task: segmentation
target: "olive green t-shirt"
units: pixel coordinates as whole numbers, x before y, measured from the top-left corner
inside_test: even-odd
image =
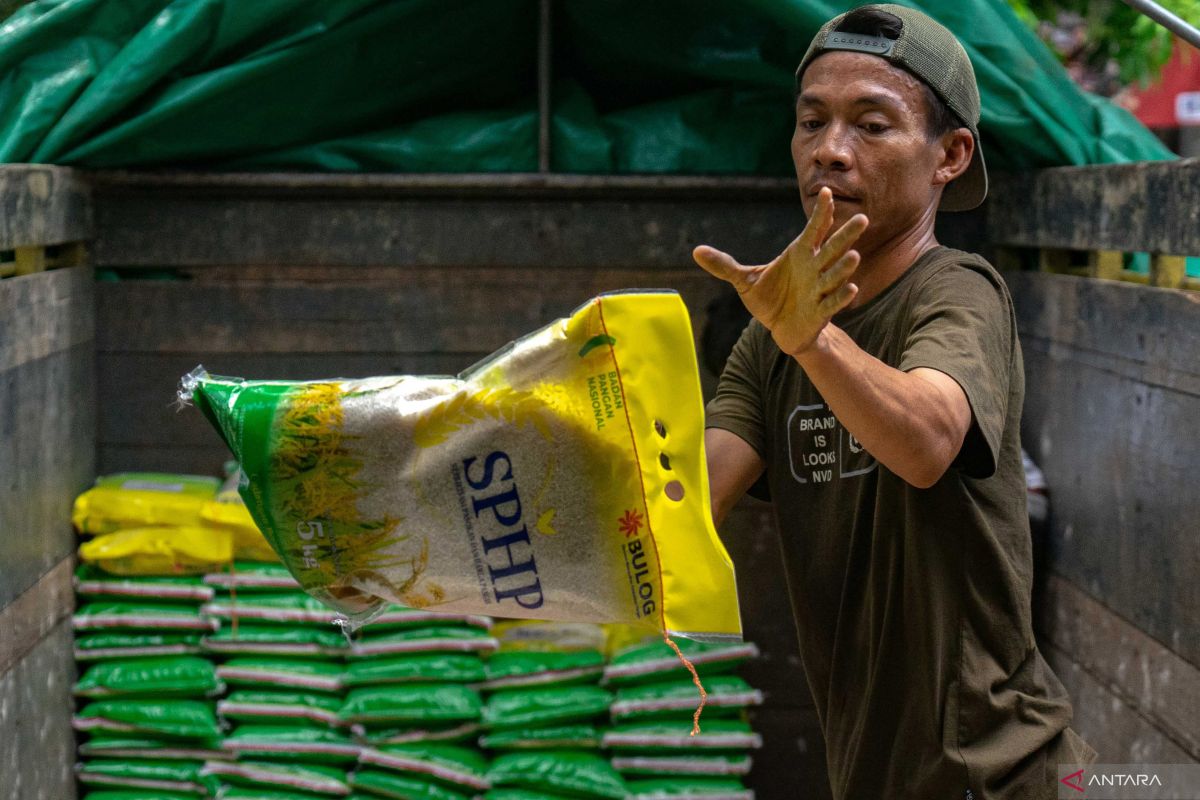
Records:
[[[915,489],[876,460],[832,414],[797,362],[779,350],[764,326],[753,320],[735,346],[707,412],[707,426],[729,430],[750,444],[768,464],[766,479],[777,515],[784,564],[805,671],[826,741],[829,776],[834,798],[907,798],[961,800],[1057,797],[1056,765],[1088,757],[1090,749],[1067,728],[1073,714],[1066,692],[1037,649],[1031,625],[1031,546],[1018,435],[1025,380],[1011,299],[1002,279],[981,256],[938,246],[924,254],[882,294],[832,319],[865,351],[902,372],[926,366],[951,376],[964,390],[975,419],[957,460],[932,488]]]

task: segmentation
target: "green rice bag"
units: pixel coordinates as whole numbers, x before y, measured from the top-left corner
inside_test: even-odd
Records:
[[[572,796],[529,789],[512,787],[498,787],[490,790],[482,795],[483,800],[573,800]]]
[[[311,722],[334,726],[340,725],[338,713],[343,701],[339,696],[309,692],[247,689],[234,691],[217,703],[217,713],[224,719],[253,722],[258,724],[271,723]]]
[[[76,775],[80,782],[89,785],[145,790],[177,792],[213,796],[219,790],[219,781],[213,777],[201,774],[202,761],[175,760],[99,759],[82,763],[76,766]]]
[[[344,796],[350,794],[350,787],[346,780],[346,774],[341,768],[318,765],[289,764],[255,761],[244,761],[230,762],[214,761],[205,763],[203,770],[204,774],[215,775],[226,783],[247,787],[261,786],[274,790],[298,790],[321,795]]]
[[[275,563],[235,561],[231,570],[205,574],[202,579],[204,584],[227,591],[231,589],[241,592],[295,591],[301,588],[299,584],[284,565]]]
[[[224,685],[218,680],[214,665],[208,660],[191,656],[168,657],[102,661],[90,667],[74,687],[74,694],[85,697],[140,696],[168,697],[197,697],[217,695],[224,690]]]
[[[363,749],[359,758],[361,764],[397,772],[408,773],[424,779],[438,781],[462,790],[486,790],[490,785],[487,779],[488,762],[477,750],[452,744],[434,743],[391,745]]]
[[[481,747],[497,750],[595,749],[600,747],[600,737],[594,726],[585,724],[549,727],[522,728],[492,732],[480,738],[479,743]]]
[[[221,740],[184,742],[117,734],[101,734],[90,738],[79,746],[79,755],[91,758],[161,759],[174,760],[216,760],[233,758],[232,752],[222,749]]]
[[[215,631],[220,626],[216,620],[202,617],[198,608],[182,604],[127,602],[104,600],[86,604],[73,615],[73,626],[76,631],[109,630],[142,631],[146,630],[163,631]]]
[[[471,654],[434,653],[384,658],[364,659],[350,662],[346,667],[345,686],[352,687],[386,684],[439,682],[476,683],[483,681],[485,677],[485,664],[478,656]]]
[[[699,700],[699,692],[690,679],[632,686],[620,689],[611,707],[613,721],[636,718],[677,717],[684,713],[691,715]],[[752,688],[740,677],[729,675],[718,675],[707,679],[704,683],[707,694],[706,710],[713,716],[734,714],[749,706],[762,704],[762,693]]]
[[[650,779],[628,780],[626,784],[629,791],[628,800],[754,800],[754,792],[735,779],[710,778],[671,777]]]
[[[397,605],[389,605],[361,629],[365,632],[377,632],[388,629],[420,627],[448,627],[464,626],[478,628],[486,631],[491,629],[493,623],[490,617],[477,614],[409,608]]]
[[[308,792],[266,788],[261,786],[236,786],[225,783],[219,795],[219,800],[313,800],[322,796]],[[351,800],[372,800],[359,795],[344,795]]]
[[[601,652],[593,650],[555,652],[517,651],[499,652],[490,657],[486,664],[487,681],[481,688],[492,690],[499,689],[536,686],[563,685],[593,682],[602,675],[604,668],[604,658]]]
[[[589,720],[607,712],[613,699],[610,693],[598,687],[585,685],[534,689],[507,690],[495,693],[488,699],[483,711],[483,722],[493,729],[510,728],[522,728]]]
[[[352,730],[359,740],[373,746],[392,744],[406,744],[430,742],[460,743],[472,740],[483,730],[483,726],[476,721],[454,723],[423,725],[412,727],[385,728],[368,730],[361,725],[352,725]]]
[[[201,652],[201,638],[200,634],[136,632],[98,632],[76,638],[74,648],[75,660],[80,661],[197,654]]]
[[[154,601],[176,601],[186,603],[202,603],[213,598],[214,588],[205,585],[198,576],[185,576],[124,577],[111,575],[91,565],[82,564],[75,570],[74,581],[75,592],[83,597],[92,599],[129,600],[150,599]]]
[[[641,754],[616,754],[611,759],[612,767],[625,775],[665,775],[710,776],[747,775],[753,763],[750,756],[742,754],[714,754],[692,754],[651,755]]]
[[[306,626],[260,625],[238,623],[236,629],[231,625],[205,637],[200,644],[206,652],[228,655],[247,655],[313,657],[339,657],[348,651],[348,644],[342,632],[332,628],[327,630]]]
[[[351,786],[369,793],[369,798],[365,795],[352,795],[363,800],[380,797],[401,800],[469,800],[474,794],[457,791],[435,781],[426,780],[410,775],[373,770],[360,769],[350,775],[349,780]]]
[[[221,620],[225,626],[233,619],[259,624],[313,625],[331,627],[338,618],[338,614],[320,601],[300,591],[271,593],[256,593],[234,596],[222,593],[201,607],[201,614]]]
[[[208,703],[192,700],[106,699],[91,702],[74,716],[73,725],[77,731],[103,731],[210,740],[219,739],[220,733],[212,708]]]
[[[337,692],[342,689],[344,668],[340,663],[292,658],[254,657],[238,657],[229,660],[217,668],[218,676],[230,684],[238,686],[257,686],[281,689],[297,689],[307,691],[318,691]]]
[[[304,725],[248,725],[242,724],[224,740],[224,747],[235,754],[240,759],[263,759],[296,761],[325,764],[339,764],[352,763],[358,759],[361,748],[346,735],[323,727]]]
[[[83,796],[83,800],[195,800],[197,794],[189,792],[178,792],[159,790],[133,789],[109,789],[96,791],[89,791]]]
[[[493,761],[488,777],[494,787],[515,787],[564,794],[572,797],[624,799],[627,793],[623,778],[604,758],[593,753],[578,751],[541,751],[502,754]]]
[[[735,719],[711,719],[706,721],[698,734],[691,736],[692,724],[690,720],[660,720],[624,723],[612,727],[603,734],[602,744],[604,748],[620,751],[649,751],[737,750],[756,749],[762,746],[762,737],[753,731],[748,723]]]
[[[357,658],[435,652],[462,652],[489,653],[497,650],[498,642],[483,629],[472,627],[452,625],[440,625],[397,630],[379,634],[367,633],[351,644],[350,657]]]
[[[428,723],[474,722],[481,717],[482,701],[475,690],[459,684],[423,684],[360,688],[349,691],[338,716],[345,722],[376,726],[404,724],[421,725]]]
[[[616,653],[604,671],[603,684],[618,686],[691,677],[672,649],[662,640],[627,646]],[[723,644],[707,643],[680,638],[676,642],[684,656],[693,664],[700,675],[720,674],[734,670],[747,659],[756,658],[759,654],[758,648],[752,643]]]

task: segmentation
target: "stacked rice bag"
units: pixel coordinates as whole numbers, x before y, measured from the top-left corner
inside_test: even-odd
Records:
[[[255,559],[254,567],[282,566],[259,563],[276,559],[246,512],[231,480],[224,489],[214,477],[152,473],[126,473],[101,478],[75,502],[73,519],[84,540],[79,549],[81,563],[76,572],[75,652],[80,677],[73,690],[78,698],[74,726],[82,733],[77,774],[90,799],[215,796],[222,783],[206,766],[231,760],[235,754],[226,748],[214,704],[227,688],[205,643],[220,634],[221,621],[206,611],[220,594],[205,576],[230,570],[235,558]]]
[[[79,548],[82,562],[76,572],[77,611],[73,619],[79,679],[73,690],[78,702],[73,726],[86,737],[81,743],[77,773],[90,798],[118,794],[127,797],[213,796],[220,782],[204,773],[204,762],[228,758],[212,704],[224,687],[213,662],[203,655],[201,640],[218,626],[201,613],[201,606],[215,595],[199,573],[228,563],[233,554],[232,539],[202,528],[201,513],[206,504],[215,502],[220,482],[211,477],[151,474],[126,474],[104,477],[75,503],[74,520],[82,535],[90,538]]]
[[[493,788],[484,796],[492,800],[540,797],[625,798],[625,783],[601,753],[601,724],[606,720],[613,695],[599,685],[604,670],[606,633],[599,625],[513,621],[498,624],[496,631],[501,647],[485,664],[486,678],[481,687],[486,697],[483,713],[484,732],[478,743],[494,757],[488,777]]]
[[[451,800],[476,796],[488,788],[488,761],[474,744],[479,733],[483,704],[477,687],[485,678],[484,657],[497,650],[498,643],[491,635],[492,619],[471,614],[442,614],[396,607],[387,610],[359,632],[347,653],[345,675],[347,691],[338,715],[343,724],[349,725],[361,747],[357,769],[348,777],[353,790],[365,797],[425,798]]]
[[[708,694],[698,735],[692,735],[692,724],[698,696],[697,687],[673,650],[660,639],[649,639],[618,646],[604,671],[602,684],[615,693],[610,712],[612,724],[602,736],[602,745],[610,752],[612,765],[625,779],[630,798],[704,798],[708,800],[748,800],[754,794],[741,783],[752,767],[750,751],[762,747],[761,737],[751,729],[745,711],[762,703],[763,696],[734,673],[739,665],[759,654],[752,643],[710,644],[681,639],[676,642],[684,656],[693,664]]]

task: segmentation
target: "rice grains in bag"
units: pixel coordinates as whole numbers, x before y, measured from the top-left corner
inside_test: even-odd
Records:
[[[609,712],[613,698],[610,693],[596,686],[583,685],[540,688],[505,690],[491,695],[483,709],[483,720],[491,729],[522,728],[589,720]],[[693,689],[693,707],[695,698]]]
[[[334,662],[293,658],[247,657],[232,658],[217,667],[218,677],[232,685],[310,691],[339,692],[343,686],[343,665]]]
[[[370,658],[380,656],[392,656],[408,654],[443,652],[489,653],[497,650],[498,642],[482,629],[457,625],[442,625],[416,628],[408,628],[375,634],[369,632],[352,642],[348,654],[349,658]]]
[[[353,689],[348,692],[339,715],[344,723],[370,726],[397,726],[447,725],[453,723],[475,722],[479,720],[482,712],[482,703],[477,692],[466,685],[445,684],[393,685]]]
[[[239,592],[253,592],[288,591],[301,589],[300,585],[283,564],[273,563],[258,563],[235,560],[227,570],[207,573],[203,577],[203,582],[207,585],[227,590],[235,590]]]
[[[339,696],[310,692],[246,689],[234,691],[217,703],[217,714],[224,719],[260,723],[286,723],[300,721],[320,723],[332,727],[340,724],[338,713],[343,701]]]
[[[211,741],[220,738],[220,731],[210,704],[194,700],[172,699],[106,699],[90,702],[73,717],[73,728],[82,731],[105,731],[126,734],[140,734]]]
[[[484,662],[475,654],[435,653],[418,654],[355,660],[346,664],[345,685],[349,687],[410,683],[454,683],[475,684],[483,681],[486,675]]]
[[[230,655],[297,656],[302,657],[341,656],[349,649],[344,636],[335,628],[324,630],[307,626],[253,625],[239,624],[235,629],[232,625],[202,638],[201,644],[205,652]]]
[[[388,603],[509,617],[641,624],[658,631],[705,639],[737,641],[741,633],[733,568],[711,522],[703,446],[704,420],[692,332],[684,304],[674,292],[629,292],[596,297],[571,315],[511,344],[455,378],[409,376],[311,382],[255,381],[214,377],[198,369],[184,379],[180,397],[196,402],[241,462],[247,480],[241,491],[251,515],[305,590],[361,622]]]
[[[197,607],[179,604],[109,601],[94,601],[78,609],[71,619],[76,632],[102,630],[178,632],[195,631],[216,631],[219,625],[217,621],[202,617]]]
[[[569,651],[564,652],[512,650],[493,654],[486,663],[487,681],[480,687],[486,690],[572,684],[593,682],[600,677],[604,670],[604,658],[601,652],[593,650]],[[677,659],[674,664],[679,667]]]
[[[201,638],[200,634],[145,632],[106,631],[78,636],[74,644],[74,656],[77,661],[197,654],[201,652]]]

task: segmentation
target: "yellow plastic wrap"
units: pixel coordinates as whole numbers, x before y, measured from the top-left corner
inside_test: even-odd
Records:
[[[232,533],[226,530],[215,530],[192,526],[180,527],[154,527],[124,530],[100,535],[82,544],[79,549],[80,559],[115,575],[140,575],[151,576],[204,574],[222,569],[232,561],[234,551]]]
[[[101,534],[124,529],[157,526],[199,524],[201,508],[216,497],[220,483],[215,477],[156,473],[120,473],[99,478],[95,486],[81,494],[74,503],[73,524],[83,534]]]
[[[200,512],[201,523],[206,527],[229,532],[233,536],[234,558],[239,561],[270,562],[279,563],[279,557],[258,528],[236,489],[221,489],[215,500],[205,503]]]

